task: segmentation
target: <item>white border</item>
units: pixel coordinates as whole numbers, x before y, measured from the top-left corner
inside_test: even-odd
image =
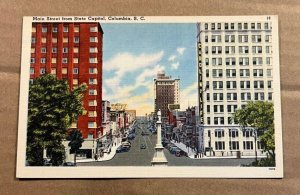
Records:
[[[47,21],[47,17],[37,16],[45,19],[42,21],[33,21],[33,17],[23,17],[22,51],[21,64],[20,88],[19,111],[18,138],[18,147],[16,178],[21,178],[173,178],[177,177],[194,178],[283,178],[283,172],[282,125],[281,111],[280,78],[279,53],[278,24],[278,17],[273,15],[269,16],[265,16],[198,16],[196,17],[192,16],[136,16],[139,20],[112,20],[108,20],[109,16],[105,16],[107,20],[103,20],[98,21],[92,20],[88,20],[89,17],[97,19],[103,16],[81,16],[87,20],[75,21],[73,16],[58,16],[62,19],[58,21]],[[112,23],[195,23],[195,29],[197,22],[236,22],[267,21],[267,17],[271,17],[272,27],[272,37],[274,81],[274,106],[275,128],[275,137],[276,167],[271,169],[267,167],[229,167],[215,166],[211,167],[207,166],[200,167],[196,166],[171,166],[167,167],[113,166],[66,167],[33,167],[25,166],[26,152],[26,139],[28,100],[29,78],[30,78],[29,69],[31,41],[31,26],[32,22],[89,22]],[[62,17],[72,18],[72,21],[63,21]],[[135,16],[127,16],[133,19]],[[146,20],[140,20],[142,17]]]

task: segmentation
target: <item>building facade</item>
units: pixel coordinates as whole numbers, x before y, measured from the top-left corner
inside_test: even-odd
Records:
[[[161,112],[161,116],[163,121],[167,120],[168,118],[168,110],[169,112],[168,105],[171,104],[179,104],[180,100],[180,79],[172,79],[171,76],[166,76],[164,71],[161,71],[157,73],[157,78],[154,79],[154,86],[155,110],[155,114],[160,108]]]
[[[234,123],[232,117],[236,109],[244,107],[248,101],[273,101],[272,48],[272,25],[270,21],[243,22],[231,22],[201,23],[197,24],[198,64],[199,119],[199,123],[197,127],[199,131],[201,151],[205,153],[209,156],[230,156],[234,155],[251,156],[255,155],[256,150],[258,155],[264,156],[262,145],[256,138],[255,131],[250,128],[245,128],[241,129],[239,125]]]
[[[82,84],[86,83],[88,87],[87,92],[84,94],[83,103],[84,108],[87,112],[80,116],[77,122],[72,125],[72,128],[77,128],[81,130],[84,138],[92,140],[102,134],[101,124],[102,126],[102,44],[103,32],[99,23],[33,23],[32,29],[31,46],[30,75],[30,80],[32,83],[34,79],[45,74],[53,74],[59,79],[66,79],[71,90]]]

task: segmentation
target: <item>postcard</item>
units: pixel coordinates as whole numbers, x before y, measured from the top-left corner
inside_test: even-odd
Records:
[[[35,16],[23,18],[22,52],[20,86],[17,169],[16,178],[168,178],[172,177],[193,178],[283,178],[283,160],[278,29],[278,16],[265,16],[179,16]]]

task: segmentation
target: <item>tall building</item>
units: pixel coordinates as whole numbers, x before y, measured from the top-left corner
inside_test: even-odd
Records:
[[[72,128],[77,128],[81,130],[84,138],[93,139],[97,138],[102,132],[101,128],[102,122],[102,44],[103,32],[99,23],[33,23],[32,29],[31,46],[30,75],[30,81],[44,74],[53,74],[59,79],[66,79],[71,90],[81,84],[86,83],[88,87],[87,91],[84,96],[83,103],[84,109],[88,112],[78,118],[77,123],[72,125]]]
[[[154,88],[155,108],[155,114],[160,108],[161,112],[161,116],[163,121],[167,119],[168,115],[168,105],[171,104],[179,104],[180,98],[180,79],[172,79],[171,76],[166,76],[164,71],[159,71],[157,74],[157,78],[154,79]]]
[[[256,143],[253,129],[249,128],[241,129],[238,124],[234,124],[232,117],[236,109],[244,107],[248,101],[273,101],[272,48],[272,23],[268,20],[263,21],[235,22],[201,23],[197,24],[198,60],[198,81],[200,126],[201,131],[199,135],[203,134],[203,138],[198,139],[204,141],[199,145],[205,145],[200,149],[209,153],[208,155],[222,156],[239,155],[250,156],[255,154],[255,146],[259,155],[264,155],[261,144],[258,139]]]

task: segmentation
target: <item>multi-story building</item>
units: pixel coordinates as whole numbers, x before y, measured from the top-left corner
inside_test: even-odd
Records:
[[[33,23],[32,29],[31,46],[30,75],[30,81],[44,74],[53,74],[59,79],[64,79],[68,81],[70,89],[72,89],[84,83],[86,83],[88,87],[83,99],[83,104],[84,108],[87,112],[78,119],[77,123],[72,125],[73,128],[77,128],[81,130],[84,138],[91,140],[96,138],[103,133],[101,128],[102,122],[102,44],[103,32],[99,23]]]
[[[110,102],[106,100],[102,100],[102,121],[103,135],[104,135],[110,132],[111,128],[111,126],[110,121],[111,123],[110,117],[111,119],[110,114]]]
[[[246,105],[248,101],[273,101],[272,48],[272,23],[266,19],[266,21],[234,22],[229,22],[201,23],[197,24],[198,59],[199,105],[200,124],[197,129],[202,129],[199,135],[204,136],[198,139],[202,142],[199,146],[204,145],[200,150],[204,152],[206,151],[206,155],[224,156],[233,155],[255,155],[256,150],[258,155],[264,155],[260,141],[255,142],[255,133],[253,129],[249,128],[245,128],[241,129],[239,125],[234,123],[232,119],[233,114],[236,110]]]
[[[172,79],[171,76],[166,76],[164,71],[161,71],[157,73],[157,78],[154,79],[154,86],[155,110],[155,114],[160,108],[161,112],[162,120],[167,120],[168,116],[168,105],[171,104],[179,104],[180,98],[180,80],[179,78],[175,79]]]

